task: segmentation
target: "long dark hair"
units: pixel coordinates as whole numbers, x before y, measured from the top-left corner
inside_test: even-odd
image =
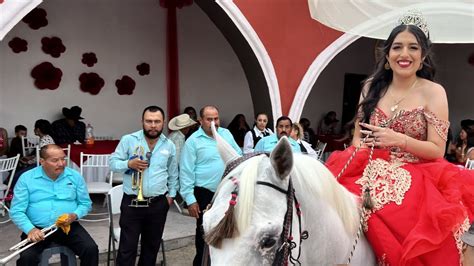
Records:
[[[374,71],[364,82],[364,88],[367,84],[369,87],[366,95],[363,95],[364,99],[358,106],[357,110],[361,110],[363,115],[361,121],[368,123],[371,115],[378,103],[381,97],[383,97],[386,91],[393,78],[393,73],[391,69],[387,70],[383,67],[387,62],[386,56],[388,55],[395,38],[400,33],[406,31],[410,32],[416,37],[417,41],[421,48],[422,52],[423,64],[422,69],[416,72],[416,76],[433,81],[435,73],[435,67],[432,59],[431,50],[432,44],[428,37],[417,26],[411,25],[403,25],[403,24],[394,28],[386,41],[385,41],[380,53],[382,56],[379,58]]]

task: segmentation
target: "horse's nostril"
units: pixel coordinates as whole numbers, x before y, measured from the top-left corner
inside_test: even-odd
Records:
[[[265,249],[273,247],[276,243],[276,239],[272,238],[264,238],[263,240],[262,238],[261,244],[261,248],[265,248]]]

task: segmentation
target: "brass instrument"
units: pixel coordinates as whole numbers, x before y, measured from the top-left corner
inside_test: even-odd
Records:
[[[14,252],[6,257],[5,257],[0,260],[0,265],[4,265],[13,258],[22,252],[26,250],[41,241],[33,242],[32,242],[27,239],[26,239],[13,246],[8,250]],[[57,231],[58,228],[55,224],[41,230],[45,235],[45,238]]]
[[[133,207],[149,207],[149,201],[143,197],[143,171],[134,171],[132,175],[132,190],[136,190],[137,192],[137,198],[133,199],[132,200],[130,205],[128,206]],[[144,150],[142,146],[138,146],[136,150],[138,156],[141,160]],[[146,158],[148,163],[151,157],[151,152],[147,152],[146,154]]]

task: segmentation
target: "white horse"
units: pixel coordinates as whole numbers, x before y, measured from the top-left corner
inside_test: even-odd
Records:
[[[296,211],[296,206],[293,202],[292,235],[293,241],[296,245],[291,251],[291,257],[298,260],[302,265],[328,265],[345,264],[349,258],[359,225],[358,199],[338,183],[330,171],[317,160],[306,155],[292,153],[289,141],[284,136],[270,155],[261,154],[244,161],[225,176],[218,188],[211,208],[204,213],[203,224],[207,242],[210,243],[210,258],[212,265],[272,265],[277,252],[282,245],[281,236],[284,225],[284,220],[287,209],[287,195],[282,192],[287,190],[291,179],[302,215],[300,223]],[[350,265],[376,265],[372,249],[362,233],[355,250]],[[220,154],[227,166],[239,156],[214,132]],[[300,225],[302,231],[308,231],[309,237],[300,244]],[[232,197],[232,193],[238,186],[238,195],[235,201]],[[236,202],[235,206],[230,207],[231,203]],[[228,210],[228,217],[223,219]]]

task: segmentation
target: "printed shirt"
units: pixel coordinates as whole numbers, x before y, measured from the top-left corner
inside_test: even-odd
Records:
[[[169,139],[175,144],[176,152],[176,156],[179,166],[179,163],[180,153],[185,142],[185,135],[179,130],[175,131],[174,131],[168,135],[168,139]]]
[[[263,138],[256,144],[255,148],[255,152],[259,152],[261,151],[266,152],[270,152],[274,149],[278,142],[279,141],[276,134],[274,134]],[[291,138],[288,138],[289,141],[292,148],[293,152],[301,152],[301,149],[299,145],[296,141]]]
[[[10,216],[13,222],[26,234],[35,227],[45,228],[54,224],[59,216],[66,213],[75,213],[78,219],[82,218],[90,211],[92,203],[83,177],[76,171],[67,167],[65,168],[63,173],[55,180],[48,177],[44,171],[42,166],[38,166],[24,173],[19,179],[15,187]]]
[[[175,145],[161,133],[152,153],[148,168],[143,171],[143,193],[144,197],[150,197],[163,195],[168,191],[170,197],[175,197],[178,187],[178,172]],[[137,191],[132,189],[132,180],[128,165],[129,160],[133,155],[141,155],[142,159],[146,161],[145,154],[150,151],[142,129],[134,133],[123,136],[120,141],[115,151],[110,158],[110,167],[112,171],[124,173],[123,186],[124,193],[128,195],[136,195]],[[139,149],[143,149],[143,153],[140,154]]]
[[[186,142],[181,153],[180,164],[180,193],[188,205],[195,203],[196,199],[194,195],[194,186],[202,187],[214,192],[216,191],[217,187],[220,182],[225,169],[225,165],[218,152],[217,147],[217,143],[213,138],[208,136],[201,127],[197,131],[190,136]],[[218,127],[217,132],[226,142],[230,144],[239,155],[242,155],[242,151],[235,141],[230,131],[224,128]]]

